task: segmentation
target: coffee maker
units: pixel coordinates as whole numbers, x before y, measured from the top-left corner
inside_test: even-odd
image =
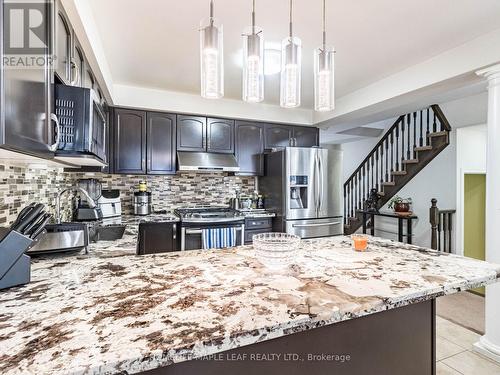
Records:
[[[152,196],[151,191],[148,191],[147,185],[147,181],[141,181],[138,187],[138,191],[134,192],[133,204],[134,214],[135,215],[143,216],[151,214],[152,210]]]

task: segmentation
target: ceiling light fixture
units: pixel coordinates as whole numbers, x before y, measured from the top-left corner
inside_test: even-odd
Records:
[[[252,7],[251,26],[244,31],[243,36],[243,49],[244,53],[243,60],[243,88],[242,97],[245,102],[261,102],[264,98],[264,42],[261,28],[256,27],[255,22],[255,0],[252,0]]]
[[[315,110],[318,111],[332,111],[334,108],[335,93],[334,78],[334,49],[327,49],[326,44],[326,0],[323,0],[323,25],[322,46],[314,50],[314,88]]]
[[[205,98],[214,99],[222,98],[224,94],[223,50],[223,28],[213,16],[214,10],[214,1],[210,0],[210,15],[208,19],[205,19],[200,22],[200,54],[201,76],[201,96]]]
[[[280,86],[280,106],[289,108],[300,106],[301,96],[301,41],[298,37],[293,37],[292,18],[293,5],[291,0],[290,1],[290,13],[289,36],[283,40],[282,45],[281,79]]]

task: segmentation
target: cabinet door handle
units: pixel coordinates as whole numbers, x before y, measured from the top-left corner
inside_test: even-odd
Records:
[[[60,142],[61,134],[61,130],[60,123],[57,116],[53,113],[51,113],[50,116],[49,127],[52,122],[56,124],[55,128],[56,130],[56,134],[55,143],[50,146],[49,145],[49,150],[53,152],[54,152],[58,149]]]
[[[73,71],[75,72],[73,81],[72,79],[69,85],[75,86],[79,83],[80,75],[80,71],[78,65],[74,62],[72,58],[70,60],[70,74],[72,78],[73,76]]]

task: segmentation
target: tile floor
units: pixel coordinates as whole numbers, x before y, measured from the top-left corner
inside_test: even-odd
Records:
[[[438,316],[436,319],[437,333],[436,343],[437,345],[437,375],[500,375],[500,365],[473,351],[471,346],[481,337],[476,333],[452,322]]]

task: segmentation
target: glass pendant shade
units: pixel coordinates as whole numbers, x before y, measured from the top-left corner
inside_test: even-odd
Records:
[[[280,106],[289,108],[300,106],[301,102],[301,39],[294,37],[288,37],[283,40],[282,45],[281,77],[280,84]]]
[[[246,29],[243,35],[243,84],[242,99],[247,102],[261,102],[264,98],[264,42],[261,28],[251,26]]]
[[[222,98],[224,94],[223,54],[223,27],[219,24],[215,18],[208,18],[201,21],[200,28],[200,55],[201,77],[201,96],[205,98],[214,99]]]
[[[320,47],[314,50],[314,82],[315,104],[315,111],[332,111],[335,106],[334,100],[335,96],[334,85],[334,50],[323,47]]]

